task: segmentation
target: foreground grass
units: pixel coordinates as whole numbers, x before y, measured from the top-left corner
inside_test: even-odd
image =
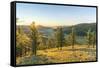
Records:
[[[28,55],[24,57],[19,57],[15,58],[18,59],[16,61],[17,65],[33,64],[43,64],[54,63],[58,63],[71,62],[75,62],[90,61],[95,61],[96,59],[96,46],[95,48],[89,47],[91,48],[87,48],[87,45],[75,45],[74,49],[73,50],[71,46],[63,47],[62,50],[58,50],[57,48],[48,49],[44,50],[38,50],[37,52],[37,56],[33,56],[35,55],[31,56]]]

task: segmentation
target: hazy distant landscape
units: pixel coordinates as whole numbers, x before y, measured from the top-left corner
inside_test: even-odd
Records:
[[[84,35],[82,36],[86,35],[85,31],[86,33],[90,27],[91,31],[97,32],[96,31],[96,23],[81,23],[83,24],[78,24],[73,26],[75,30],[76,34],[81,36]],[[51,35],[54,29],[58,27],[57,26],[47,27],[49,26],[38,25],[37,27],[38,31],[44,33],[48,35],[48,34]],[[25,33],[31,32],[30,31],[29,25],[18,25],[17,28],[20,27],[24,30]],[[62,26],[63,30],[63,31],[65,34],[69,34],[71,31],[71,26]]]

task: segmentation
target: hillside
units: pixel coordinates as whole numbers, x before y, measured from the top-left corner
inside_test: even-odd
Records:
[[[82,36],[86,35],[86,31],[87,33],[88,29],[92,29],[90,30],[95,32],[96,30],[96,23],[81,23],[83,24],[78,24],[73,26],[73,28],[74,26],[74,30],[76,34],[76,35],[81,36]],[[47,35],[52,35],[52,33],[53,33],[55,28],[56,28],[56,26],[54,27],[48,27],[40,25],[37,26],[38,31],[43,33]],[[69,34],[71,32],[71,28],[72,26],[63,26],[62,25],[63,31],[65,34]],[[25,33],[29,33],[30,31],[29,26],[23,26],[25,25],[21,26],[21,27],[24,31]],[[17,30],[19,27],[20,26],[17,26]]]

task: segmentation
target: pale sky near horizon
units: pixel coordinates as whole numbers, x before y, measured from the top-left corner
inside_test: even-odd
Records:
[[[16,6],[16,17],[20,19],[17,21],[17,25],[29,25],[33,22],[31,21],[34,21],[36,25],[51,26],[63,26],[67,25],[66,26],[78,24],[83,23],[91,23],[96,22],[96,8],[94,7],[83,7],[71,6],[67,6],[51,5],[37,4],[21,3],[17,3]]]

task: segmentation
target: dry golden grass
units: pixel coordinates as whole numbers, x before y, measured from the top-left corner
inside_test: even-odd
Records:
[[[87,45],[75,45],[74,49],[73,50],[71,46],[63,47],[62,50],[58,50],[57,48],[48,49],[44,50],[38,50],[37,52],[37,56],[35,57],[39,57],[39,60],[37,60],[41,62],[36,62],[38,65],[38,63],[41,64],[52,63],[56,63],[71,62],[75,62],[90,61],[95,61],[96,59],[96,46],[94,49],[93,47],[87,48]],[[18,65],[19,64],[20,64],[21,59],[25,60],[26,59],[22,59],[25,57],[21,58],[18,58],[18,56],[16,61]],[[35,64],[35,63],[34,60],[31,62],[34,62],[34,63],[31,64]],[[35,58],[33,57],[29,56],[32,58]]]

